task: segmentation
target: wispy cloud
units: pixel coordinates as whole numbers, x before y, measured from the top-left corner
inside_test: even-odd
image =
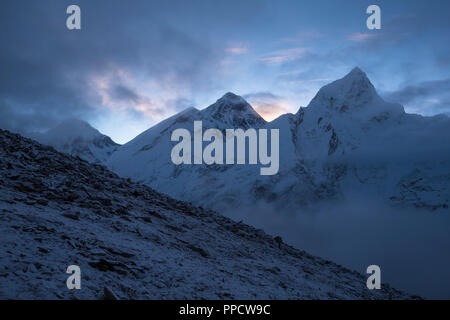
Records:
[[[182,98],[176,88],[165,83],[161,84],[153,82],[146,83],[139,81],[139,77],[135,74],[124,70],[120,68],[116,69],[112,68],[109,72],[93,76],[90,81],[91,95],[92,99],[98,107],[139,119],[147,119],[160,120],[176,112],[193,105],[188,99]]]
[[[245,54],[249,52],[249,48],[247,44],[242,43],[238,43],[236,44],[231,46],[225,49],[226,52],[231,54],[238,55]]]
[[[276,75],[279,80],[288,82],[292,83],[301,82],[325,82],[334,80],[336,79],[330,78],[326,78],[318,77],[318,74],[311,73],[310,71],[300,70],[295,70],[293,71],[283,72]]]
[[[288,102],[285,98],[272,93],[267,91],[261,91],[263,92],[258,92],[247,94],[243,96],[255,109],[266,121],[270,121],[288,112],[292,109]]]
[[[335,80],[331,78],[316,78],[318,79],[313,79],[307,80],[310,82],[325,82]]]
[[[293,48],[275,51],[268,54],[260,59],[260,61],[266,64],[279,64],[294,60],[299,58],[307,52],[306,48],[299,47],[297,48]]]
[[[293,43],[299,43],[310,40],[324,37],[324,34],[316,30],[311,30],[307,31],[303,31],[294,36],[288,37],[282,39],[282,42]]]
[[[356,32],[358,33],[354,33],[348,36],[348,39],[352,41],[358,41],[356,42],[366,41],[373,38],[377,37],[377,34],[373,33],[364,33]]]

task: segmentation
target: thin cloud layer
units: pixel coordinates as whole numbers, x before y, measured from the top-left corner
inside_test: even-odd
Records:
[[[421,82],[417,84],[408,86],[396,91],[391,92],[387,92],[384,94],[387,100],[398,102],[410,108],[419,113],[429,115],[442,113],[447,114],[450,112],[450,78],[446,78],[448,79]]]
[[[349,40],[356,41],[364,41],[377,37],[377,34],[373,33],[362,33],[359,32],[349,35]]]

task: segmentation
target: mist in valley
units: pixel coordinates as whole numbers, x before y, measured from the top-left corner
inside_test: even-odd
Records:
[[[450,216],[448,210],[428,211],[413,208],[407,209],[395,208],[380,201],[359,198],[358,200],[322,204],[313,208],[287,212],[277,209],[272,209],[266,204],[259,204],[252,208],[225,212],[227,216],[265,230],[268,234],[281,236],[284,242],[315,255],[331,260],[337,263],[365,274],[368,266],[374,264],[381,267],[381,281],[402,290],[428,298],[450,298]]]

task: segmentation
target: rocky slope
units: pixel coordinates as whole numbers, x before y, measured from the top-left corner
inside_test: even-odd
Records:
[[[366,279],[362,275],[289,246],[257,229],[231,220],[211,211],[172,199],[148,187],[119,177],[105,168],[59,152],[18,135],[0,130],[0,235],[2,245],[0,251],[0,298],[31,299],[99,299],[114,296],[120,299],[203,299],[403,299],[412,297],[383,284],[382,290],[368,291],[365,285]],[[82,275],[81,290],[68,290],[65,283],[67,276],[66,267],[73,264],[80,265]]]

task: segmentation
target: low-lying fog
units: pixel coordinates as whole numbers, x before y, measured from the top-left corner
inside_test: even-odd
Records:
[[[412,294],[416,294],[426,298],[450,299],[450,210],[433,212],[414,209],[399,209],[371,200],[361,200],[357,202],[323,205],[319,208],[298,212],[282,212],[268,209],[265,204],[252,209],[229,212],[225,214],[236,220],[242,220],[246,223],[265,230],[269,234],[281,236],[285,242],[310,253],[330,260],[365,274],[367,266],[375,264],[381,267],[381,281]]]

